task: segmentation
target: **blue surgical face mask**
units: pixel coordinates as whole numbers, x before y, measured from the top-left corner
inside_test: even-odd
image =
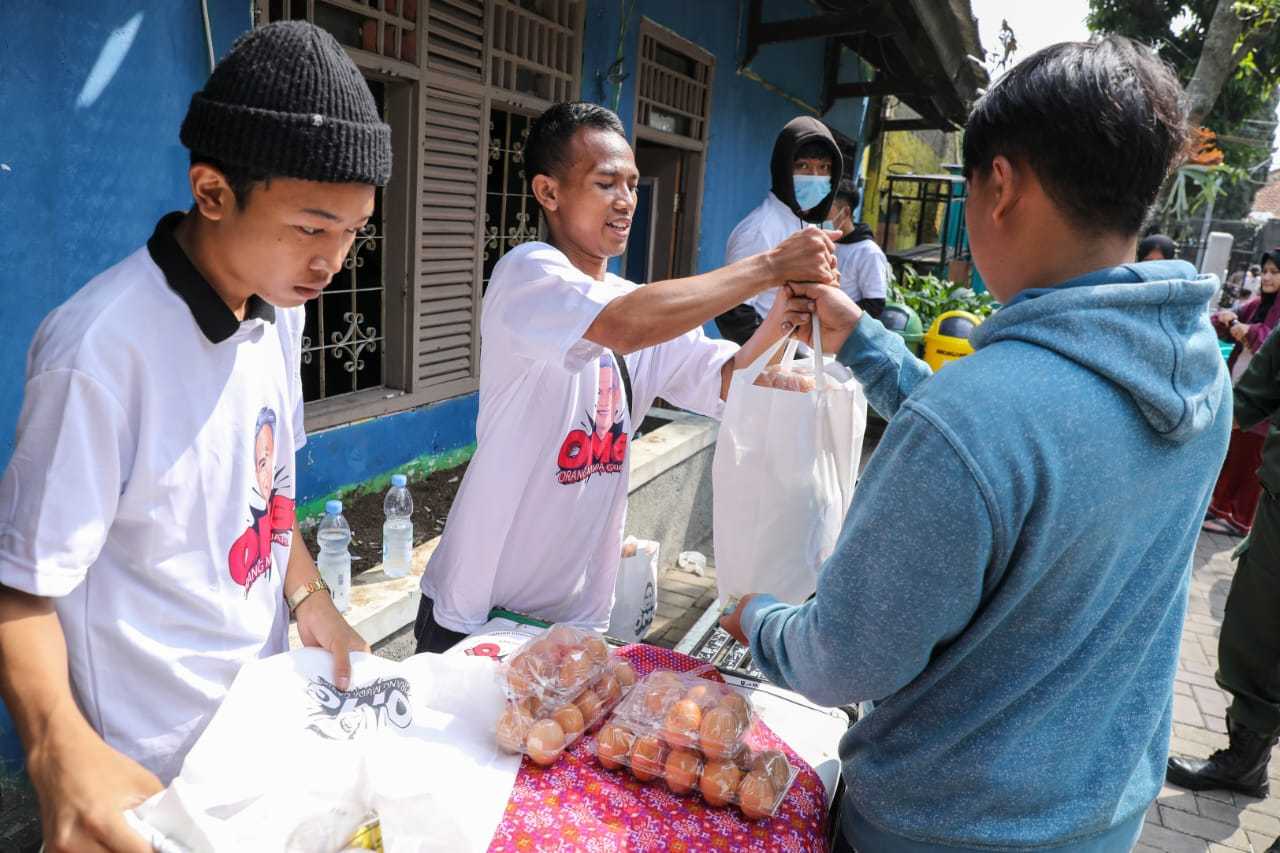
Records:
[[[829,176],[818,176],[797,174],[793,176],[794,186],[794,194],[798,207],[802,210],[809,210],[815,207],[831,193],[831,180]]]

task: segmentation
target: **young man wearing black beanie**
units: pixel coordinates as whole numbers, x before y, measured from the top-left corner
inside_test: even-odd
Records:
[[[256,29],[241,38],[192,100],[179,137],[191,151],[192,210],[163,216],[145,246],[92,280],[44,321],[32,344],[16,448],[0,486],[0,688],[26,747],[28,772],[39,797],[47,850],[149,850],[124,824],[122,812],[168,783],[213,714],[242,663],[286,650],[291,610],[304,643],[333,652],[339,688],[350,679],[349,653],[369,648],[336,610],[300,535],[294,514],[296,450],[305,442],[300,366],[304,305],[326,286],[374,209],[375,188],[390,180],[390,134],[360,73],[333,37],[307,23],[287,22]]]

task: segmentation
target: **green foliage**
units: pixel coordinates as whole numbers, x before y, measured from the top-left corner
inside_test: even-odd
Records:
[[[966,310],[984,319],[998,307],[992,297],[987,293],[979,294],[968,288],[931,274],[921,275],[908,264],[903,270],[902,275],[893,282],[890,289],[892,299],[906,305],[916,312],[926,331],[938,315],[953,310]]]
[[[1236,0],[1235,9],[1246,23],[1242,39],[1252,45],[1226,83],[1204,124],[1221,136],[1261,140],[1256,144],[1231,140],[1219,140],[1227,165],[1247,171],[1269,158],[1275,111],[1274,93],[1280,78],[1280,0]],[[1090,0],[1089,26],[1094,32],[1122,34],[1155,47],[1160,56],[1173,67],[1184,85],[1193,76],[1217,0]],[[1250,209],[1257,185],[1248,181],[1227,182],[1218,188],[1226,192],[1215,204],[1215,218],[1243,218]],[[1265,177],[1254,172],[1253,178]]]

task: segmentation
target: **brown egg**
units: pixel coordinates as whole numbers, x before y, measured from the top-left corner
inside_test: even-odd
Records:
[[[546,672],[545,664],[535,656],[525,653],[518,655],[511,661],[506,674],[507,685],[511,693],[516,696],[527,696],[536,690],[545,680]]]
[[[717,807],[726,805],[733,800],[742,776],[742,771],[731,762],[711,760],[707,762],[703,769],[699,784],[699,791],[708,804]]]
[[[615,770],[624,765],[636,739],[632,732],[615,724],[606,724],[596,736],[595,745],[596,757],[600,764],[606,768]]]
[[[570,704],[559,709],[551,716],[564,732],[567,741],[572,742],[585,729],[585,723],[582,712],[577,706]]]
[[[741,725],[733,710],[723,704],[704,713],[699,730],[699,745],[710,759],[724,759],[734,757],[741,745]]]
[[[645,782],[650,781],[663,774],[666,747],[657,737],[651,735],[637,738],[630,753],[630,768],[633,775],[639,780]]]
[[[754,754],[751,761],[751,771],[767,776],[776,791],[780,791],[785,788],[790,778],[791,769],[783,753],[776,750],[766,750]]]
[[[517,704],[523,714],[530,718],[530,720],[536,719],[541,716],[542,706],[541,700],[536,696],[528,696],[519,700]]]
[[[532,721],[517,708],[509,705],[507,709],[499,719],[496,725],[496,739],[499,746],[508,753],[520,753]]]
[[[677,674],[668,670],[656,670],[644,679],[647,686],[656,687],[661,686],[670,689],[679,689],[683,690],[682,682]]]
[[[617,660],[612,667],[613,674],[619,682],[623,690],[627,690],[634,685],[637,679],[634,669],[628,661],[624,660]]]
[[[582,693],[574,703],[582,715],[585,725],[589,727],[595,723],[603,713],[604,707],[600,699],[593,690],[588,689]]]
[[[642,702],[645,712],[655,719],[662,717],[669,703],[679,694],[672,691],[669,685],[657,684],[652,686],[645,681],[641,686],[645,691]]]
[[[608,706],[615,702],[621,697],[622,689],[616,677],[611,673],[607,673],[594,684],[594,689],[604,705]]]
[[[575,691],[581,688],[591,677],[594,666],[591,660],[582,652],[577,652],[567,657],[559,667],[558,683],[561,688],[567,691]]]
[[[744,731],[750,722],[751,718],[750,706],[746,699],[738,693],[732,691],[728,691],[721,696],[721,705],[728,707],[738,716]]]
[[[692,790],[699,780],[699,772],[701,768],[701,760],[696,752],[682,749],[672,749],[668,755],[664,765],[664,778],[669,789],[676,794],[685,794]]]
[[[719,692],[713,685],[707,684],[700,684],[692,687],[687,690],[683,698],[693,702],[703,709],[714,706],[719,703],[720,697]]]
[[[607,661],[609,652],[607,644],[602,638],[597,635],[592,634],[587,636],[583,642],[583,647],[588,657],[596,664],[602,664]]]
[[[533,724],[530,729],[525,742],[526,752],[531,760],[543,766],[548,766],[556,761],[565,748],[565,732],[554,719],[544,719]]]
[[[566,647],[577,647],[582,645],[583,633],[567,625],[553,625],[545,636],[545,640],[557,646]]]
[[[674,747],[695,748],[697,744],[697,738],[702,720],[701,710],[695,702],[683,698],[674,704],[666,716],[663,726],[663,738]]]
[[[762,819],[771,815],[777,794],[768,776],[763,773],[751,772],[743,779],[737,791],[737,798],[738,804],[744,815],[750,819]]]
[[[544,636],[527,643],[522,649],[520,653],[542,662],[548,668],[558,666],[564,655],[564,647]]]

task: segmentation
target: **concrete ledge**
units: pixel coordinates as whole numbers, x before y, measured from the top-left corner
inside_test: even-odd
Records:
[[[374,645],[390,637],[414,622],[418,606],[421,576],[440,539],[436,537],[414,548],[410,573],[402,578],[387,578],[379,565],[356,576],[353,580],[351,606],[345,616],[367,642]],[[714,444],[718,433],[718,423],[711,419],[682,412],[664,411],[660,414],[672,421],[631,443],[629,492],[634,492]],[[301,643],[295,622],[290,628],[290,648],[298,648]]]

